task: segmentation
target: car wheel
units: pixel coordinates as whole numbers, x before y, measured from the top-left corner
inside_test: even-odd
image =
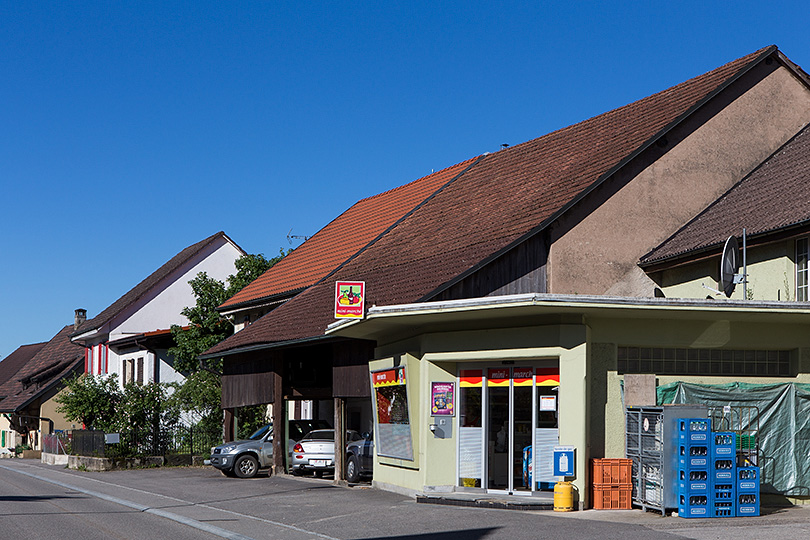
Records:
[[[348,482],[353,483],[358,482],[360,476],[359,472],[359,468],[356,456],[350,455],[347,460],[346,471],[346,478]]]
[[[244,455],[237,459],[234,465],[234,473],[240,478],[251,478],[256,476],[259,467],[256,459],[250,455]]]
[[[303,476],[304,472],[302,469],[292,469],[292,474],[295,476]]]
[[[225,476],[231,478],[236,477],[236,475],[233,470],[221,470],[221,473]]]

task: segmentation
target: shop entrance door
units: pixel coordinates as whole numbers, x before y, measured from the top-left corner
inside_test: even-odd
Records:
[[[530,367],[491,368],[487,372],[487,396],[486,403],[487,415],[487,489],[511,492],[531,492],[531,486],[524,474],[526,465],[531,454],[532,442],[534,370]]]
[[[538,362],[525,365],[485,368],[474,366],[462,368],[459,374],[459,408],[458,485],[463,488],[479,488],[516,494],[529,494],[533,491],[553,489],[553,484],[558,480],[553,475],[552,448],[559,443],[557,419],[558,415],[559,370],[556,362]]]

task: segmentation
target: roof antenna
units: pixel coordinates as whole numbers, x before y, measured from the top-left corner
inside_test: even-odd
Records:
[[[297,235],[293,235],[291,234],[293,229],[291,228],[286,237],[290,245],[292,245],[292,240],[295,239],[300,239],[304,241],[306,241],[309,237],[310,236]]]
[[[509,147],[510,145],[508,143],[504,143],[500,145],[501,147],[501,149],[505,149]]]

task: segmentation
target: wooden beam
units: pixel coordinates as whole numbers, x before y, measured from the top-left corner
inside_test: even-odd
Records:
[[[286,474],[286,469],[285,463],[287,455],[285,430],[286,426],[285,409],[285,401],[283,395],[283,358],[278,354],[274,359],[273,388],[274,388],[273,397],[274,395],[272,416],[273,422],[273,461],[272,474]]]
[[[334,483],[340,485],[347,485],[345,474],[346,448],[345,405],[344,398],[334,397],[334,426],[335,430],[334,445],[335,468],[334,477]]]

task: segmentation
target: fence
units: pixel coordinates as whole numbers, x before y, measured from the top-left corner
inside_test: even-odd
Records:
[[[183,427],[150,431],[146,430],[136,430],[107,435],[103,431],[74,430],[68,434],[71,442],[69,453],[76,455],[104,457],[124,457],[165,456],[175,454],[209,455],[211,447],[221,443],[221,431],[204,430],[200,427]]]
[[[72,447],[71,437],[69,432],[59,431],[54,433],[45,435],[42,436],[42,451],[46,453],[63,455],[70,454]]]

